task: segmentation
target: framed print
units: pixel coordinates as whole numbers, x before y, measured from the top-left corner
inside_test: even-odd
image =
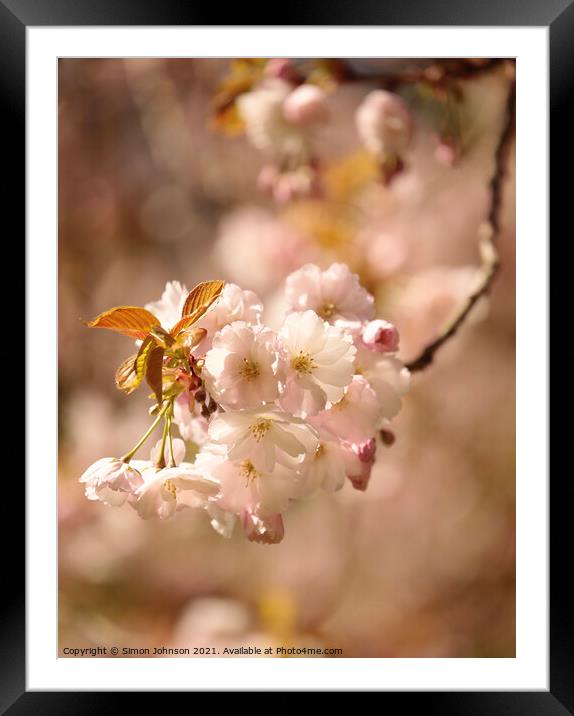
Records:
[[[213,26],[206,8],[189,13],[177,4],[48,3],[4,0],[0,7],[7,135],[11,159],[6,207],[22,225],[23,139],[26,147],[26,551],[12,572],[23,591],[3,615],[2,707],[9,713],[76,711],[109,709],[109,691],[379,691],[384,699],[408,698],[434,713],[574,713],[568,611],[561,603],[569,486],[558,480],[549,499],[548,415],[549,107],[555,132],[553,170],[567,163],[564,102],[572,87],[572,8],[565,2],[513,9],[457,3],[337,12],[312,13],[284,26]],[[549,592],[549,534],[556,563]],[[560,184],[552,209],[566,207]]]

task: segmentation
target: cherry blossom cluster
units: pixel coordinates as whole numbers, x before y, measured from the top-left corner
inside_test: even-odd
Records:
[[[360,67],[353,68],[353,62],[318,62],[271,58],[261,67],[257,62],[249,82],[239,70],[231,70],[229,84],[236,92],[224,92],[219,105],[233,106],[249,142],[266,156],[266,161],[259,175],[259,187],[281,204],[300,198],[321,196],[325,189],[321,178],[326,163],[320,159],[321,131],[330,119],[339,115],[337,99],[332,97],[344,82],[383,80],[382,84],[393,89],[373,88],[361,100],[355,110],[354,121],[358,141],[376,163],[379,181],[387,186],[408,167],[406,157],[414,142],[415,120],[411,108],[399,93],[401,85],[415,87],[418,109],[434,119],[432,134],[437,162],[450,168],[458,162],[463,152],[462,131],[463,93],[455,78],[489,65],[468,60],[461,66],[448,67],[443,63],[431,63],[415,72],[395,75],[395,83],[381,64],[379,73],[361,75]]]
[[[193,337],[184,351],[166,331],[155,326],[152,332],[172,348],[163,353],[163,393],[155,408],[156,424],[164,417],[164,436],[152,449],[149,460],[132,459],[149,433],[123,458],[102,458],[81,476],[87,498],[111,505],[129,504],[142,518],[169,518],[178,510],[190,507],[205,509],[215,530],[229,537],[238,521],[251,542],[278,543],[284,536],[283,514],[291,504],[321,490],[333,492],[342,488],[347,479],[356,490],[366,490],[382,433],[388,436],[388,423],[401,409],[401,400],[409,385],[409,372],[396,356],[400,337],[394,325],[375,317],[374,299],[345,264],[333,264],[325,271],[310,263],[287,277],[285,295],[288,311],[276,332],[262,322],[263,305],[255,293],[227,283],[210,306],[193,323]],[[177,325],[189,294],[184,285],[169,282],[159,302],[146,305],[145,310],[163,326]],[[186,442],[196,451],[192,460],[186,460]],[[177,426],[182,439],[171,436],[172,423]]]
[[[318,163],[313,150],[318,127],[329,120],[328,95],[322,88],[302,80],[288,60],[271,60],[267,66],[264,79],[248,92],[242,94],[237,101],[239,113],[245,125],[245,132],[250,142],[267,156],[269,161],[261,170],[258,181],[260,188],[269,193],[281,204],[302,196],[308,196],[320,192],[317,175]],[[369,92],[358,107],[355,116],[357,134],[364,147],[377,160],[382,182],[389,183],[404,167],[403,157],[410,144],[413,133],[413,120],[408,106],[398,94],[379,89]]]
[[[289,61],[277,59],[268,62],[263,80],[250,91],[241,95],[238,100],[238,111],[245,125],[245,132],[252,145],[266,155],[268,161],[259,173],[258,186],[280,203],[285,203],[298,197],[313,195],[318,189],[313,146],[317,128],[326,122],[329,115],[326,102],[327,96],[324,90],[317,86],[303,81]]]

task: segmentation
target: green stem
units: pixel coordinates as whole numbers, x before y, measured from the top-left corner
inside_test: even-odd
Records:
[[[150,427],[134,447],[120,459],[124,462],[129,463],[133,456],[146,441],[149,437],[164,415],[167,411],[170,406],[169,400],[160,411],[154,421]]]
[[[169,419],[167,416],[165,419],[164,426],[160,448],[159,454],[156,461],[155,466],[160,469],[163,469],[165,466],[165,458],[164,454],[167,436],[169,431]]]
[[[170,416],[169,421],[168,435],[169,439],[170,467],[176,467],[176,462],[174,457],[173,448],[173,441],[171,428],[172,426],[172,421]]]

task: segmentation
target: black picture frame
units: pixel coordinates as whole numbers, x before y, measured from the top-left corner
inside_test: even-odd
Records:
[[[556,177],[549,209],[555,226],[563,221],[573,200],[566,195],[571,183],[563,180],[571,174],[572,119],[567,110],[567,100],[574,92],[574,0],[529,0],[502,3],[491,0],[441,0],[368,3],[333,3],[322,0],[313,5],[297,0],[282,8],[282,25],[541,26],[549,27],[550,43],[551,176]],[[186,25],[205,26],[224,15],[228,25],[270,25],[244,4],[218,7],[162,0],[0,0],[0,96],[4,151],[3,214],[6,220],[12,214],[11,241],[5,240],[12,252],[18,244],[15,237],[25,235],[25,158],[26,54],[26,26]],[[389,707],[391,698],[430,714],[548,715],[574,713],[574,640],[568,582],[571,553],[569,545],[571,513],[574,494],[571,477],[568,471],[552,485],[550,504],[551,573],[550,626],[550,690],[546,692],[381,692],[382,708]],[[25,588],[24,519],[24,479],[18,489],[16,475],[4,477],[10,481],[9,505],[2,522],[4,553],[14,561],[6,568],[2,594],[6,604],[0,614],[0,711],[11,715],[56,713],[65,714],[96,713],[133,706],[133,693],[28,692],[25,686]],[[567,445],[566,420],[557,425],[556,445]],[[571,348],[552,356],[566,359]],[[37,348],[27,345],[28,361]],[[154,698],[153,694],[144,695],[150,706]],[[562,249],[556,247],[554,266]],[[27,306],[27,317],[32,316],[32,307]],[[16,516],[15,525],[8,517]]]

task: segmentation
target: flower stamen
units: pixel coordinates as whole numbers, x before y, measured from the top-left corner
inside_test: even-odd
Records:
[[[257,422],[250,426],[250,430],[254,437],[257,442],[260,442],[271,427],[271,421],[267,419],[262,419],[257,421]]]
[[[318,313],[322,318],[327,319],[331,318],[336,312],[336,305],[331,302],[325,302],[321,307]]]
[[[257,363],[246,358],[243,358],[243,364],[240,370],[240,374],[249,382],[259,377],[260,373],[259,365]]]
[[[246,487],[254,480],[260,477],[260,473],[255,469],[251,460],[247,459],[240,464],[240,473],[242,478],[245,479],[245,485]]]
[[[164,480],[163,485],[164,489],[168,492],[175,498],[176,496],[177,489],[175,485],[171,479],[168,479]]]
[[[292,368],[299,373],[311,374],[314,368],[316,368],[316,364],[308,353],[302,351],[298,351],[300,352],[292,358],[291,363]]]

